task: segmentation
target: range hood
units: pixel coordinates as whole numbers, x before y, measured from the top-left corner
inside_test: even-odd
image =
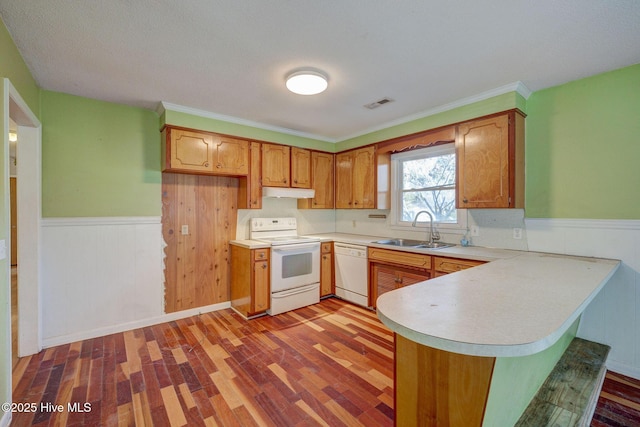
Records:
[[[272,187],[262,187],[263,197],[280,198],[293,198],[297,199],[304,198],[313,198],[315,195],[315,190],[313,189],[294,188]]]

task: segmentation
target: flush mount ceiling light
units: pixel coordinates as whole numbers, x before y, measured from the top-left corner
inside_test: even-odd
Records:
[[[13,132],[9,132],[9,141],[12,142],[16,142],[17,140],[17,133]]]
[[[302,95],[313,95],[318,94],[326,90],[328,83],[327,76],[318,71],[312,70],[298,70],[289,74],[286,78],[286,86],[291,92]]]

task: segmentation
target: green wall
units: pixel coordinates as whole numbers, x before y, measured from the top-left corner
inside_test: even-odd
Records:
[[[488,427],[499,426],[513,426],[517,421],[559,360],[577,333],[579,318],[556,343],[544,351],[529,356],[515,357],[505,357],[497,358],[495,365],[488,398],[483,425]]]
[[[158,128],[158,117],[156,113],[148,110],[47,91],[41,91],[43,137],[42,156],[43,196],[42,205],[43,217],[153,216],[159,216],[161,212],[160,134]]]
[[[640,185],[640,64],[532,93],[527,102],[526,137],[526,217],[537,218],[640,219],[639,189]]]
[[[14,43],[4,23],[0,21],[0,76],[9,79],[24,100],[35,115],[39,117],[40,106],[39,101],[39,89],[36,83],[17,48]]]

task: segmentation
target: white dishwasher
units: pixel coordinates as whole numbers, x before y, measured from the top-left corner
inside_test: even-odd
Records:
[[[359,305],[369,307],[368,288],[368,278],[367,247],[342,243],[334,243],[335,269],[335,276],[336,296]]]

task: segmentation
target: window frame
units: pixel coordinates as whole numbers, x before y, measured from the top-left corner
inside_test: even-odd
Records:
[[[402,207],[401,186],[402,182],[400,163],[403,161],[448,154],[455,154],[455,143],[440,144],[392,154],[390,164],[391,192],[390,226],[392,229],[408,231],[418,229],[425,230],[429,227],[425,221],[426,217],[421,217],[416,227],[412,227],[412,221],[403,221],[401,211]],[[456,222],[444,222],[434,221],[434,225],[440,230],[447,233],[458,234],[464,234],[467,230],[467,209],[457,209],[456,216]],[[458,184],[456,177],[455,187]]]

